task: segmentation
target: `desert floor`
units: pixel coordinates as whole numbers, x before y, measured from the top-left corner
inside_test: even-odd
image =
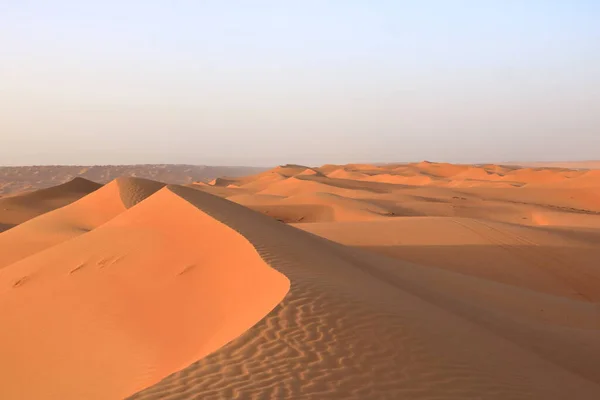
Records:
[[[80,177],[49,188],[6,193],[0,199],[0,399],[600,399],[600,170],[498,165],[459,165],[424,162],[398,165],[327,165],[317,168],[289,164],[250,176],[176,185],[134,177],[120,177],[103,185]]]

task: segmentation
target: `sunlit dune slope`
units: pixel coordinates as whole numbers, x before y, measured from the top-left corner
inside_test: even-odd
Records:
[[[238,339],[190,366],[132,397],[137,399],[228,398],[232,393],[241,398],[355,398],[478,398],[482,397],[503,399],[532,398],[559,399],[569,397],[592,399],[600,395],[600,376],[595,366],[600,349],[598,310],[589,303],[566,299],[441,270],[418,266],[342,246],[303,232],[243,207],[189,188],[174,188],[173,191],[208,214],[239,232],[251,242],[267,262],[290,279],[290,292],[274,311]]]
[[[0,398],[12,398],[253,399],[600,399],[600,271],[600,175],[597,171],[491,165],[460,165],[426,162],[382,165],[327,165],[319,168],[290,164],[245,177],[224,177],[207,184],[170,185],[138,179],[118,179],[76,201],[40,215],[0,234],[0,378]]]
[[[252,176],[227,180],[227,186],[194,186],[200,190],[228,198],[285,222],[323,222],[361,220],[383,216],[428,216],[477,218],[528,225],[551,225],[586,228],[600,228],[600,176],[596,170],[584,171],[557,169],[538,169],[483,165],[476,166],[423,162],[415,164],[389,165],[376,167],[364,165],[330,166],[315,168],[300,166],[284,166]],[[362,206],[352,200],[362,200]],[[332,195],[324,202],[326,195]]]
[[[341,168],[333,171],[326,175],[330,178],[345,179],[360,180],[364,179],[366,180],[372,176],[361,172],[359,172]]]
[[[300,194],[288,197],[260,194],[255,195],[233,196],[228,199],[270,216],[284,222],[309,222],[369,220],[390,216],[390,210],[376,204],[372,204],[367,201],[345,197],[331,193],[318,192],[313,194]]]
[[[0,234],[0,246],[3,250],[0,254],[0,268],[4,267],[30,255],[90,231],[108,221],[161,188],[164,184],[139,178],[119,178],[105,186],[73,203],[30,220]]]
[[[7,267],[0,276],[0,325],[4,328],[0,332],[1,358],[0,389],[3,398],[117,399],[135,392],[217,349],[244,332],[271,310],[287,292],[289,284],[287,278],[267,266],[249,242],[237,233],[165,188],[93,230]]]

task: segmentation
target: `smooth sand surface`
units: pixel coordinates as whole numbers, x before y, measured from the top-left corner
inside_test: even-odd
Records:
[[[42,214],[69,204],[90,193],[100,188],[100,184],[81,178],[76,178],[66,183],[58,186],[20,194],[14,194],[0,199],[0,232],[9,229],[30,219]]]
[[[2,398],[115,399],[134,393],[217,349],[247,330],[278,304],[288,290],[289,283],[286,277],[269,267],[245,238],[191,205],[165,188],[143,202],[88,233],[55,246],[5,268],[0,278],[0,320],[3,327],[0,336],[3,356],[0,383]]]
[[[139,178],[119,178],[94,192],[71,204],[44,214],[19,225],[3,233],[0,237],[0,246],[3,250],[0,254],[0,269],[16,261],[90,231],[105,223],[161,188],[164,184]]]
[[[0,392],[1,398],[102,399],[482,399],[600,399],[600,204],[600,175],[597,170],[480,165],[458,165],[423,162],[398,165],[331,165],[315,168],[291,164],[242,178],[220,178],[207,184],[168,185],[141,179],[119,179],[71,203],[34,217],[0,234]]]

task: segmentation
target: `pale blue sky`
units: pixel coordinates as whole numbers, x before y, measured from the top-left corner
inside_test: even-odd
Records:
[[[295,1],[70,1],[0,0],[0,165],[45,164],[180,163],[234,165],[308,164],[432,160],[462,162],[518,160],[573,160],[600,159],[600,1],[531,0]]]

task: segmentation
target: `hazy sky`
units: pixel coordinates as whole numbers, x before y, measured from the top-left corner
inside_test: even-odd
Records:
[[[180,163],[234,165],[311,164],[354,162],[433,160],[464,162],[518,160],[575,160],[600,158],[600,1],[594,0],[409,0],[187,1],[70,1],[0,0],[0,165],[43,164]]]

